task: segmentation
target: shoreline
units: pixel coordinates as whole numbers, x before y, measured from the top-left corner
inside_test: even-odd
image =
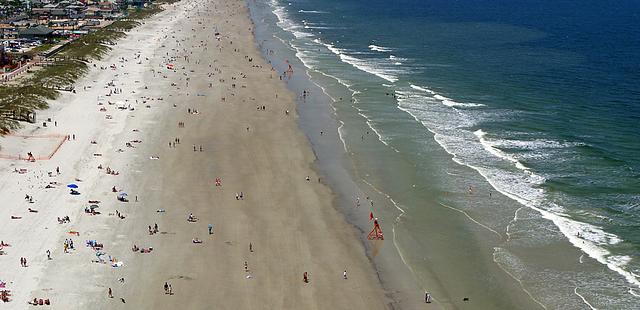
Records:
[[[132,308],[216,305],[243,308],[259,305],[275,308],[386,308],[388,302],[354,232],[332,206],[332,194],[324,185],[304,180],[305,175],[317,178],[312,170],[313,154],[292,115],[285,115],[284,110],[294,110],[295,102],[284,86],[271,77],[252,39],[243,34],[250,25],[243,2],[183,1],[172,5],[130,32],[104,60],[94,62],[107,70],[93,69],[75,85],[89,87],[77,94],[64,94],[40,114],[55,120],[57,126],[42,128],[27,126],[18,132],[31,131],[38,134],[56,131],[74,135],[50,161],[0,163],[7,176],[2,185],[2,195],[12,206],[1,210],[5,224],[0,232],[5,242],[12,243],[7,254],[0,256],[2,264],[9,267],[19,255],[28,257],[29,267],[20,270],[8,268],[2,276],[12,294],[11,306],[18,307],[31,298],[50,298],[54,308],[111,308],[117,303]],[[253,102],[278,89],[279,99],[265,103],[266,111],[257,111]],[[100,200],[98,215],[90,215],[82,211],[88,200]],[[118,202],[108,188],[129,192],[129,203]],[[25,212],[24,187],[36,199],[30,205],[38,213]],[[66,183],[77,182],[81,195],[67,195]],[[62,253],[62,242],[72,238],[76,247],[68,254]],[[162,282],[172,282],[175,295],[162,295]],[[26,176],[9,173],[11,167],[28,166]],[[196,56],[178,51],[191,46],[205,50]],[[159,224],[159,235],[149,235],[145,226]],[[174,135],[185,141],[173,148],[166,145]],[[154,250],[146,254],[131,252],[131,245]],[[118,171],[118,175],[104,175],[104,169],[96,169],[97,164]],[[85,246],[86,239],[103,245],[97,251]],[[190,211],[200,219],[197,224],[184,221]],[[301,283],[303,270],[311,272],[310,284]],[[72,223],[57,224],[54,217],[69,216]],[[206,237],[207,221],[215,225],[215,234]],[[197,38],[196,27],[203,27],[202,37],[211,39],[205,43]],[[107,264],[93,263],[99,250]],[[198,62],[214,59],[210,71]],[[246,199],[233,199],[233,191],[245,193]],[[17,214],[23,218],[10,223],[8,214]],[[176,64],[173,72],[164,68],[167,61]],[[220,187],[214,186],[214,175],[223,179]],[[48,192],[41,188],[49,182],[56,182]],[[192,244],[193,237],[203,240],[203,244]],[[201,25],[213,18],[214,27]],[[114,299],[107,298],[107,288],[113,291]],[[47,260],[44,251],[52,252],[52,260]],[[19,239],[15,234],[17,228],[24,230]],[[348,269],[348,279],[343,279],[342,270]],[[219,40],[213,40],[213,32],[220,32]],[[62,172],[46,175],[60,166]],[[197,109],[198,113],[186,113],[186,109]],[[253,251],[247,251],[247,242],[253,245]],[[170,24],[181,25],[172,32]],[[205,148],[197,152],[195,144]],[[250,264],[243,270],[243,260]],[[104,98],[105,90],[113,95]],[[142,41],[149,42],[139,50]],[[173,127],[179,122],[187,126]]]
[[[302,116],[299,123],[316,154],[316,168],[336,195],[334,206],[344,215],[344,219],[358,232],[360,242],[367,248],[367,255],[374,266],[379,279],[388,296],[393,300],[393,308],[406,309],[436,309],[457,307],[449,300],[448,293],[441,286],[435,275],[431,274],[425,278],[430,285],[423,287],[415,281],[417,276],[405,259],[396,241],[396,224],[404,214],[389,195],[381,191],[363,177],[359,176],[355,164],[352,150],[347,147],[342,131],[345,124],[337,115],[336,105],[346,104],[352,94],[347,94],[343,97],[333,96],[313,77],[309,73],[311,69],[301,63],[295,68],[304,73],[302,79],[288,82],[287,87],[298,94],[298,110]],[[373,226],[369,218],[369,212],[379,212],[385,222],[381,222],[385,236],[385,241],[375,241],[367,240],[367,235]],[[274,62],[283,71],[287,68],[286,64],[300,61],[294,56],[274,53],[270,53],[268,47],[262,47],[262,54],[270,63]],[[267,44],[271,47],[284,43],[284,39],[272,34],[268,25],[261,25],[263,32],[262,37],[256,38],[258,45]],[[424,292],[431,292],[432,303],[424,304]],[[360,199],[361,207],[354,207],[356,196]],[[311,94],[303,98],[303,89]],[[392,209],[395,214],[383,209]],[[319,131],[324,131],[324,135],[318,135]],[[254,16],[254,22],[260,17]],[[281,61],[287,56],[288,61]],[[375,201],[376,207],[372,208]]]
[[[314,80],[302,86],[292,86],[301,94],[303,89],[315,89],[308,98],[298,97],[302,116],[308,115],[301,123],[317,154],[328,146],[317,135],[329,123],[331,137],[324,138],[334,139],[333,152],[326,152],[324,157],[319,155],[319,162],[328,161],[320,170],[335,177],[329,183],[334,191],[340,193],[338,206],[350,223],[365,236],[371,225],[366,219],[369,211],[359,212],[354,207],[356,197],[371,196],[376,202],[377,215],[382,216],[385,236],[393,236],[393,247],[378,257],[378,249],[367,246],[368,251],[380,273],[384,288],[399,295],[395,299],[400,307],[425,307],[419,292],[428,291],[432,293],[435,307],[455,308],[465,306],[467,297],[474,306],[482,308],[511,307],[515,306],[536,309],[541,306],[540,302],[526,290],[520,281],[493,260],[495,253],[479,248],[480,244],[498,245],[502,236],[485,227],[473,225],[474,219],[460,210],[442,205],[443,200],[434,198],[448,194],[448,190],[440,188],[419,187],[425,192],[421,200],[412,199],[408,201],[403,196],[399,201],[396,194],[414,190],[418,177],[397,149],[384,142],[366,116],[362,115],[349,99],[355,98],[356,93],[336,77],[314,69],[317,63],[310,67],[298,54],[303,55],[308,51],[293,44],[305,44],[295,40],[306,36],[291,29],[298,29],[288,20],[282,18],[283,12],[271,12],[275,7],[263,7],[264,14],[255,13],[254,21],[261,20],[265,29],[261,42],[269,46],[263,49],[263,55],[272,53],[271,48],[283,53],[270,59],[282,63],[282,57],[296,63],[299,70],[309,72],[305,78]],[[406,182],[400,182],[396,185],[408,185],[404,189],[393,185],[389,190],[385,174],[379,158],[390,158],[403,164],[394,166],[405,171]],[[486,272],[486,282],[492,286],[503,287],[502,296],[486,295],[481,287],[466,282],[465,277],[479,277]],[[440,253],[454,254],[457,258],[448,260],[446,255],[434,255],[427,252],[416,258],[415,253],[403,253],[402,248],[414,244],[429,244]],[[422,240],[413,240],[415,236],[407,233],[407,225],[420,226],[420,222],[436,224],[433,228],[419,228]],[[440,219],[434,223],[428,218],[412,219],[417,206],[431,209],[431,216]],[[376,142],[359,145],[361,133],[364,138],[365,129],[374,133],[386,148]],[[461,234],[450,230],[451,225],[463,231],[471,238],[450,238],[451,246],[444,242],[447,233]],[[355,162],[355,153],[363,151],[369,155],[357,157],[361,162]],[[425,288],[409,283],[409,279],[418,280]],[[470,267],[469,261],[482,262],[475,268]],[[435,156],[442,157],[437,147],[433,152]],[[388,170],[387,175],[403,175]],[[331,167],[340,161],[343,167]],[[316,121],[319,114],[326,120]],[[348,111],[348,105],[358,111]],[[379,188],[395,194],[391,196]],[[276,21],[269,14],[277,15]],[[346,91],[336,90],[344,86]],[[368,240],[360,239],[366,245]],[[391,243],[385,239],[385,246]],[[469,253],[467,249],[472,249],[473,254]],[[405,275],[397,277],[400,272]]]
[[[404,262],[395,244],[392,220],[382,224],[385,235],[385,241],[372,241],[366,239],[372,225],[368,218],[369,214],[368,203],[374,201],[386,205],[389,197],[384,194],[365,187],[354,180],[354,172],[351,161],[354,159],[344,152],[346,147],[339,131],[342,126],[336,118],[334,104],[340,104],[342,99],[333,98],[308,75],[307,68],[301,64],[294,67],[296,79],[287,81],[287,87],[297,95],[297,109],[301,116],[298,125],[309,141],[316,157],[314,167],[334,193],[335,197],[333,205],[343,215],[344,219],[358,234],[359,241],[367,250],[367,255],[376,270],[376,274],[387,294],[392,300],[392,309],[436,309],[444,306],[435,296],[431,304],[424,304],[424,292],[430,290],[422,288],[416,283],[414,276]],[[256,44],[261,47],[261,53],[271,64],[282,72],[286,71],[288,62],[293,62],[294,57],[283,58],[285,54],[269,53],[271,47],[275,48],[282,39],[277,37],[273,38],[272,34],[265,24],[255,27],[262,33],[256,34]],[[355,197],[360,197],[362,207],[354,208]],[[311,92],[309,96],[303,98],[303,90]],[[254,24],[260,16],[252,16]],[[320,131],[325,133],[319,136]]]

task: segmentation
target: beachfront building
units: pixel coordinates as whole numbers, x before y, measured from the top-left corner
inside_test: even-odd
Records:
[[[50,40],[54,34],[54,30],[48,27],[40,25],[35,26],[19,30],[18,35],[19,39],[20,38],[35,40]]]
[[[5,40],[9,40],[16,39],[18,35],[18,33],[17,29],[14,25],[8,24],[0,24],[0,39]]]

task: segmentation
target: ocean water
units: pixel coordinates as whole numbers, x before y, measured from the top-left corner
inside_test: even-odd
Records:
[[[640,4],[636,1],[543,1],[304,0],[250,0],[254,21],[269,32],[274,40],[300,63],[308,77],[322,89],[338,120],[340,137],[356,178],[366,189],[382,194],[388,200],[370,208],[393,226],[393,243],[422,287],[448,296],[433,295],[454,306],[459,303],[457,292],[474,295],[477,308],[511,307],[518,302],[503,291],[512,286],[532,302],[533,307],[572,309],[596,308],[619,309],[640,309],[640,98]],[[472,260],[475,264],[464,267],[449,265]]]

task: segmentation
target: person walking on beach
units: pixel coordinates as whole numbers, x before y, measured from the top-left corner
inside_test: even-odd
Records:
[[[164,283],[164,288],[165,294],[168,294],[169,290],[169,286],[167,282]]]
[[[112,289],[110,288],[108,288],[108,298],[113,298]]]
[[[213,226],[212,224],[208,224],[208,229],[209,235],[213,234]]]
[[[431,299],[431,294],[429,292],[425,292],[425,303],[431,303],[432,297]]]
[[[345,279],[346,281],[347,277],[347,272],[348,271],[344,270],[343,275],[343,279]]]
[[[46,259],[51,260],[51,254],[50,250],[48,250],[46,251],[47,257],[48,258]]]
[[[303,275],[303,281],[304,283],[308,283],[309,281],[308,277],[308,273],[305,271]]]

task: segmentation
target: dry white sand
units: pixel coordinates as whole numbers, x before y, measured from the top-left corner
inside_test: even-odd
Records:
[[[26,308],[28,299],[49,298],[56,309],[102,308],[173,309],[180,307],[203,309],[387,309],[388,302],[356,233],[332,206],[332,194],[312,170],[314,156],[304,136],[297,128],[294,97],[256,51],[244,1],[183,0],[146,21],[115,46],[113,52],[76,85],[77,94],[66,93],[39,115],[39,126],[44,118],[53,118],[46,128],[29,124],[17,134],[36,135],[73,135],[50,160],[26,161],[0,159],[0,240],[10,244],[0,256],[0,280],[7,282],[13,300],[5,308]],[[49,149],[37,142],[2,137],[0,145],[25,155],[31,148]],[[95,263],[96,251],[84,245],[87,239],[102,243],[105,263]],[[83,212],[89,200],[100,200],[97,216]],[[127,203],[117,201],[112,186],[129,194]],[[63,253],[64,239],[72,239],[76,249]],[[77,183],[81,195],[70,195],[66,184]],[[152,253],[134,253],[131,249],[134,244],[142,248],[153,247]],[[164,294],[163,283],[171,283],[174,295]],[[158,223],[160,232],[150,236],[148,226]],[[58,224],[57,217],[70,216],[71,223]],[[114,269],[108,260],[110,256],[123,265]],[[197,223],[186,221],[190,212],[198,218]],[[114,176],[105,173],[106,166],[120,173]],[[20,257],[27,257],[28,267],[20,267]],[[214,224],[214,235],[207,234],[208,224]],[[303,272],[309,272],[309,283],[303,283]],[[245,198],[237,201],[235,194],[242,192]],[[198,245],[191,242],[194,237],[204,241]],[[33,204],[25,200],[25,195],[33,196]],[[179,137],[180,145],[168,146]],[[110,287],[115,298],[106,297]],[[219,176],[223,186],[214,186]],[[52,260],[47,259],[46,251],[50,249]],[[125,218],[114,216],[117,209]],[[24,174],[12,171],[27,168]],[[349,279],[342,279],[345,268]],[[166,68],[172,62],[175,70]]]

